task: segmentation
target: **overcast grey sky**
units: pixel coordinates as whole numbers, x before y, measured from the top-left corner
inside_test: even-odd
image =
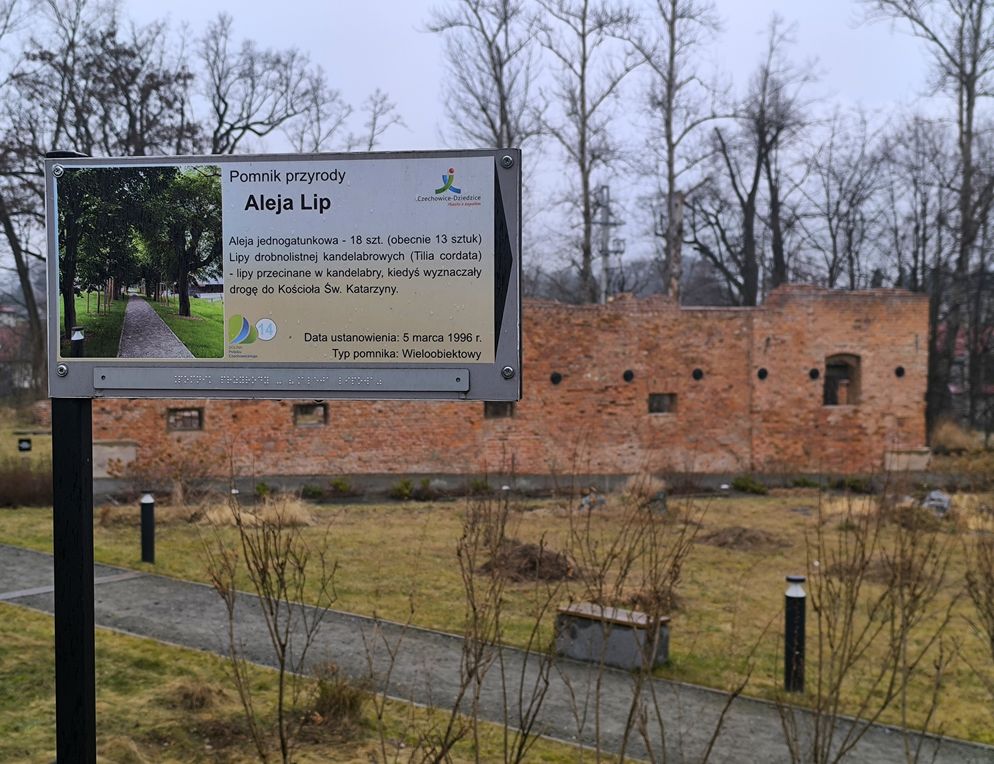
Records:
[[[253,38],[264,46],[299,46],[324,67],[333,85],[356,107],[376,86],[387,90],[410,129],[395,129],[384,139],[382,149],[425,149],[441,147],[446,114],[439,85],[445,75],[442,48],[436,35],[422,31],[430,9],[439,3],[410,0],[288,0],[277,2],[254,0],[172,0],[167,4],[145,0],[127,0],[125,7],[137,20],[148,21],[167,15],[173,24],[188,23],[197,35],[218,12],[226,11],[235,18],[235,35]],[[915,100],[923,90],[928,72],[921,44],[909,36],[904,28],[894,29],[887,23],[860,23],[865,11],[855,0],[717,0],[725,28],[711,55],[721,71],[731,78],[746,77],[761,57],[769,17],[774,11],[796,26],[796,43],[792,52],[799,61],[814,62],[819,79],[811,92],[847,104],[860,104],[869,110],[887,112]],[[281,150],[271,138],[268,149]]]

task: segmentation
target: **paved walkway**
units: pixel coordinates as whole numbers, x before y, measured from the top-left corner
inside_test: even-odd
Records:
[[[318,643],[311,654],[314,661],[333,660],[354,678],[373,677],[381,689],[386,682],[387,647],[398,656],[385,691],[392,696],[449,709],[459,687],[461,640],[457,637],[332,611],[323,623]],[[95,569],[95,624],[175,644],[223,654],[225,623],[223,606],[213,590],[204,585],[97,565]],[[727,699],[721,692],[658,680],[652,684],[659,698],[668,762],[699,762]],[[595,739],[598,673],[583,664],[560,659],[551,673],[549,689],[536,728],[549,737],[591,745]],[[789,762],[777,709],[768,703],[739,697],[729,709],[710,762]],[[52,557],[46,554],[0,545],[0,600],[52,613]],[[480,694],[480,717],[503,724],[502,708],[511,707],[509,722],[514,727],[523,686],[525,702],[537,677],[537,658],[509,648],[503,652],[503,668],[509,684],[502,686],[499,663],[491,668]],[[618,750],[629,710],[633,679],[628,673],[608,670],[601,675],[599,737],[605,750]],[[846,761],[868,764],[906,762],[901,733],[878,725],[870,729]],[[249,659],[267,665],[267,638],[257,599],[243,594],[237,606],[239,633]],[[925,739],[921,761],[963,764],[994,763],[994,748],[955,741]],[[649,718],[650,740],[664,741],[658,721]],[[646,755],[641,740],[634,739],[628,751],[637,757]],[[805,727],[807,716],[800,713],[800,727]]]
[[[127,305],[119,344],[118,357],[123,358],[194,358],[193,354],[176,336],[144,298],[131,294]]]

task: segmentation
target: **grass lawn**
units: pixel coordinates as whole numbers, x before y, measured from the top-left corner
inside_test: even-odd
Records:
[[[75,298],[76,323],[84,327],[84,356],[94,358],[113,358],[117,357],[127,300],[112,300],[108,311],[96,312],[100,296],[96,293],[85,293]],[[70,351],[69,342],[62,340],[61,351],[63,357],[67,357]],[[63,324],[64,310],[60,299],[60,328]]]
[[[169,327],[196,358],[222,358],[224,353],[224,318],[222,301],[210,301],[191,297],[191,317],[182,317],[178,315],[178,301],[172,298],[168,304],[148,301]]]
[[[96,630],[97,714],[98,754],[101,761],[141,764],[145,762],[246,762],[256,760],[238,699],[223,658],[100,629]],[[47,615],[0,602],[0,746],[0,762],[51,762],[55,755],[53,620]],[[303,764],[329,761],[356,764],[379,760],[379,736],[371,704],[367,704],[363,717],[352,734],[342,735],[333,728],[311,724],[305,727],[305,738],[295,760]],[[426,711],[391,701],[384,719],[384,735],[394,745],[401,741],[413,742],[411,731],[427,723]],[[539,741],[528,760],[556,764],[576,761],[576,751],[567,745]],[[482,724],[481,748],[484,761],[500,760],[500,727]],[[255,693],[269,705],[275,695],[275,672],[259,668],[254,672]],[[475,760],[468,742],[456,748],[455,761],[468,762]]]
[[[824,529],[831,539],[843,539],[847,532],[838,505],[843,500],[808,489],[791,489],[760,497],[733,496],[707,500],[699,536],[741,527],[763,532],[772,543],[725,547],[698,542],[684,566],[678,607],[672,615],[671,663],[659,672],[664,677],[721,688],[737,684],[748,662],[753,666],[746,694],[773,698],[782,669],[782,633],[784,575],[808,570],[806,541],[816,529],[818,502],[826,502]],[[461,631],[465,608],[456,550],[466,502],[313,505],[314,524],[303,531],[316,540],[329,529],[333,552],[339,564],[336,608],[454,632]],[[953,603],[953,616],[946,633],[955,654],[945,676],[945,689],[933,728],[951,736],[994,743],[990,699],[972,665],[994,675],[987,652],[966,621],[970,611],[962,594],[964,577],[960,538],[951,535],[952,553],[948,575],[934,610]],[[163,510],[158,530],[156,573],[203,581],[206,575],[201,540],[205,525],[180,519],[188,512]],[[97,561],[151,571],[139,562],[138,510],[127,508],[107,508],[94,530]],[[529,500],[513,512],[507,535],[558,549],[565,548],[569,509],[555,500]],[[522,645],[545,594],[544,584],[510,584],[504,593],[505,641]],[[44,510],[0,510],[0,542],[50,550],[50,514]],[[928,672],[923,669],[912,678],[908,719],[910,725],[921,723],[930,689]],[[618,529],[614,500],[590,516],[592,532],[608,537]],[[808,687],[814,685],[815,615],[808,608]],[[880,646],[876,646],[863,658],[861,680],[881,661]],[[568,581],[559,598],[584,598],[578,584]],[[896,708],[881,717],[881,721],[900,723]],[[856,695],[849,693],[842,711],[852,710]],[[960,499],[992,504],[992,496]]]

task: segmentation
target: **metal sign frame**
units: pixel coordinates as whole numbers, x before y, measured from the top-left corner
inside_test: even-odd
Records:
[[[512,401],[521,398],[521,155],[518,149],[411,152],[380,152],[341,154],[150,157],[107,158],[61,157],[45,159],[49,287],[48,291],[49,391],[52,398],[218,398],[241,399],[424,399]],[[493,363],[467,363],[461,360],[451,364],[294,362],[268,364],[223,359],[163,360],[73,357],[60,355],[58,203],[57,192],[58,177],[71,168],[219,165],[225,167],[247,163],[330,162],[343,166],[358,160],[397,161],[431,159],[443,164],[482,156],[494,162],[494,254],[495,346]]]

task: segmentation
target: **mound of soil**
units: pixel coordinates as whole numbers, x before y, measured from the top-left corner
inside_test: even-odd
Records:
[[[480,567],[479,573],[490,574],[496,571],[502,573],[510,582],[571,580],[576,578],[578,573],[576,567],[567,555],[537,544],[523,542],[513,539],[505,539],[501,544],[498,554]]]
[[[741,551],[773,551],[789,547],[791,543],[783,538],[764,530],[739,526],[731,526],[698,536],[698,540],[706,544],[720,548]]]

